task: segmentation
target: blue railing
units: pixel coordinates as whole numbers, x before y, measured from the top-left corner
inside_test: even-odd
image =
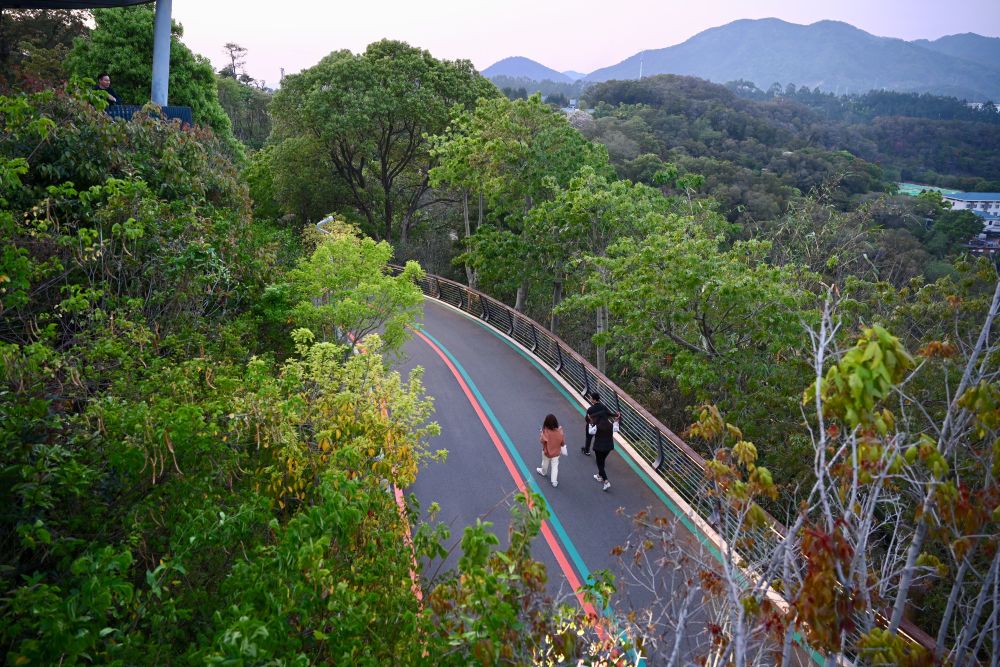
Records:
[[[166,120],[180,120],[182,124],[193,125],[193,112],[191,107],[183,106],[167,106],[159,107],[158,113]],[[142,105],[133,105],[115,104],[106,107],[105,112],[112,117],[116,119],[131,120],[133,116],[144,108]]]

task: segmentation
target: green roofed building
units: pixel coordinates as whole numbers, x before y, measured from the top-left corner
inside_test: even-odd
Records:
[[[911,196],[915,196],[925,191],[934,191],[939,192],[943,195],[957,194],[962,192],[959,190],[949,189],[915,183],[901,182],[897,183],[899,194]]]

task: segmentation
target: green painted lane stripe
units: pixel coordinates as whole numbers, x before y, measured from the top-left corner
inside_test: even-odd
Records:
[[[502,441],[509,454],[516,463],[525,480],[537,494],[541,496],[549,509],[549,520],[583,580],[593,581],[589,570],[548,500],[508,435],[475,383],[461,364],[448,348],[432,335],[422,326],[420,326],[421,333],[433,342],[445,354],[462,376]],[[601,610],[604,616],[614,619],[614,611],[607,602]],[[629,654],[638,660],[637,664],[641,667],[646,665],[645,657],[637,656],[630,649]]]
[[[442,350],[462,376],[474,395],[521,472],[526,482],[531,486],[532,490],[544,499],[549,510],[550,516],[550,521],[582,579],[586,580],[590,579],[590,572],[564,527],[553,510],[551,505],[504,428],[470,376],[450,350],[421,326],[421,332],[431,340]]]
[[[631,457],[622,450],[621,457],[636,473],[653,492],[698,540],[720,563],[724,563],[724,558],[720,551],[693,523]],[[553,371],[542,365],[507,337],[476,317],[464,312],[460,312],[507,345],[539,371],[546,380],[562,394],[567,401],[582,416],[586,412],[575,398],[568,393],[563,385],[554,378]],[[796,631],[794,635],[795,641],[806,650],[817,664],[826,664],[825,658],[806,643],[800,632]],[[557,527],[557,532],[564,541],[572,558],[577,562],[579,555],[555,517],[552,524]],[[442,348],[467,380],[477,397],[482,399],[477,389],[458,362],[442,344]],[[484,408],[509,447],[514,447],[484,400]],[[584,564],[580,570],[582,576],[589,579],[589,572]],[[515,450],[513,453],[522,469],[525,465]],[[530,477],[533,487],[538,488],[533,477]],[[425,335],[431,336],[424,331]]]
[[[633,459],[626,451],[621,450],[621,457],[627,464],[680,521],[691,534],[722,564],[723,556],[719,550],[694,524],[690,519],[676,504],[648,475]],[[553,371],[542,365],[534,358],[526,353],[514,342],[485,323],[476,318],[475,322],[480,326],[510,347],[531,364],[552,386],[556,388],[577,411],[582,417],[585,413],[584,408],[568,393],[563,385],[554,378]]]

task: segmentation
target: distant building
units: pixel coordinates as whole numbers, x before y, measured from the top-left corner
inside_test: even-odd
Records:
[[[1000,193],[968,192],[962,193],[944,194],[943,199],[952,204],[952,210],[970,210],[977,213],[981,212],[986,213],[1000,214]]]
[[[991,236],[1000,236],[1000,212],[992,213],[976,210],[972,211],[983,220],[983,231],[980,235],[980,237]]]
[[[1000,255],[1000,237],[986,237],[986,235],[980,235],[979,237],[971,239],[965,246],[969,253],[977,255],[997,256]]]

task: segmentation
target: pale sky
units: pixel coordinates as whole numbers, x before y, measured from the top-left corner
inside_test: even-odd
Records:
[[[371,42],[384,38],[398,39],[427,50],[439,59],[470,59],[480,71],[507,56],[526,56],[558,71],[575,70],[585,73],[616,63],[642,50],[662,48],[683,42],[700,31],[739,19],[775,17],[793,23],[807,24],[826,19],[844,21],[875,35],[913,40],[969,32],[1000,38],[1000,0],[794,0],[567,0],[345,0],[173,0],[173,17],[184,26],[184,42],[194,51],[209,57],[219,70],[226,62],[222,45],[230,40],[248,48],[247,73],[276,88],[282,66],[289,75],[311,66],[331,51],[345,49],[360,53]]]

